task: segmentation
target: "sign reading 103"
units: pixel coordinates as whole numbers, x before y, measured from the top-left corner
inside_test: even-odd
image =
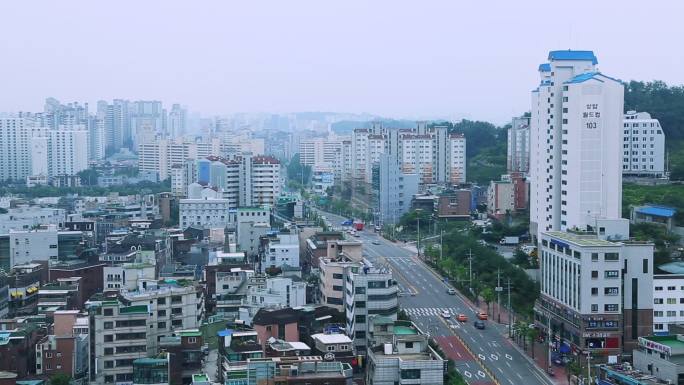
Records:
[[[594,103],[592,104],[586,104],[585,109],[582,114],[582,124],[583,128],[588,129],[600,129],[600,121],[601,113],[599,110],[599,104]]]

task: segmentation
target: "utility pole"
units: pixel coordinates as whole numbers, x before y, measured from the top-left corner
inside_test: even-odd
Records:
[[[420,257],[420,219],[419,214],[420,212],[418,210],[417,217],[417,255],[419,259]]]
[[[468,252],[469,260],[469,289],[472,295],[473,291],[473,285],[472,266],[472,253],[470,248]]]
[[[443,259],[443,230],[440,230],[440,263]]]
[[[591,353],[587,348],[587,370],[588,384],[591,384],[591,366],[590,362],[591,358]]]
[[[500,296],[502,289],[500,282],[500,269],[501,268],[497,269],[497,285],[495,289],[497,293],[497,311],[498,313],[497,318],[497,322],[500,323],[501,321],[501,314],[500,310],[501,302]]]
[[[511,287],[510,276],[507,281],[508,295],[508,319],[509,339],[512,335],[512,319],[511,298]]]
[[[551,347],[552,345],[552,340],[551,319],[551,313],[547,311],[547,317],[548,337],[547,345],[548,353],[548,359],[547,357],[548,366],[547,370],[550,370],[552,365],[551,363],[552,353]]]

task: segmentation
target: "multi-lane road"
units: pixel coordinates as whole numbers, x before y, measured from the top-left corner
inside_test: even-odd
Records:
[[[457,369],[470,385],[490,384],[513,385],[549,385],[553,383],[546,375],[515,347],[507,335],[507,327],[488,320],[484,330],[477,329],[472,325],[477,311],[469,302],[459,295],[448,295],[448,287],[438,275],[417,258],[415,252],[383,238],[371,231],[359,231],[359,240],[363,242],[365,257],[375,265],[387,265],[391,269],[401,289],[400,306],[423,331],[433,336],[447,356],[455,362]],[[469,320],[463,323],[456,321],[453,315],[446,320],[441,314],[445,309],[452,314],[466,314]],[[334,226],[338,226],[345,218],[328,213],[323,213]]]

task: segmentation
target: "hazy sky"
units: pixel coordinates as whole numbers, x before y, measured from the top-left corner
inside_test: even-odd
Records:
[[[374,1],[292,1],[145,1],[35,1],[19,0],[0,3],[0,111],[41,110],[45,96],[53,96],[64,102],[119,98],[162,100],[166,103],[180,102],[201,113],[322,111],[363,112],[403,118],[460,117],[506,122],[511,116],[529,109],[530,92],[538,83],[537,67],[552,49],[594,49],[602,72],[621,79],[660,80],[675,84],[684,84],[684,2],[678,1],[468,1]]]

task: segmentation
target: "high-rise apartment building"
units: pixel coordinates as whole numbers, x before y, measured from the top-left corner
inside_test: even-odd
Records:
[[[25,180],[31,173],[31,140],[34,134],[42,130],[36,123],[34,119],[19,117],[0,117],[0,181],[13,180]]]
[[[56,129],[45,130],[35,134],[31,139],[31,175],[37,176],[42,175],[52,178],[59,176],[74,176],[79,172],[88,168],[88,152],[89,144],[88,131],[86,127],[82,125],[72,125],[70,126],[60,126]]]
[[[146,136],[145,134],[151,132],[153,137],[158,133],[163,133],[166,129],[166,124],[167,114],[165,109],[163,109],[161,101],[136,101],[130,104],[130,137],[132,141],[132,148],[137,148],[137,146]]]
[[[662,128],[658,120],[651,118],[650,114],[646,112],[627,111],[624,116],[623,127],[622,154],[622,174],[625,176],[643,176],[660,178],[666,176],[665,163],[665,136]]]
[[[355,129],[351,142],[351,177],[359,182],[371,183],[373,166],[379,164],[382,154],[388,154],[396,156],[403,171],[408,174],[414,173],[419,175],[420,182],[424,184],[437,183],[447,183],[456,184],[465,183],[466,177],[466,140],[463,135],[456,133],[448,133],[447,127],[443,126],[427,127],[426,122],[419,122],[415,129],[388,129],[375,122],[370,129]]]
[[[537,89],[532,91],[532,109],[530,125],[530,165],[531,191],[530,206],[531,234],[538,236],[541,232],[593,227],[598,218],[620,219],[622,194],[622,140],[624,87],[620,82],[597,71],[597,59],[592,51],[563,51],[550,51],[548,58],[549,62],[539,66],[541,82]]]
[[[529,173],[530,149],[530,116],[514,117],[507,133],[507,171],[510,173],[516,172]]]
[[[111,105],[105,101],[98,101],[97,108],[97,119],[103,122],[105,134],[105,144],[106,152],[110,154],[118,151],[125,145],[130,148],[132,142],[131,139],[130,116],[129,108],[130,102],[126,100],[115,99]]]
[[[388,154],[383,154],[379,163],[377,175],[379,179],[378,184],[378,211],[380,216],[378,219],[381,224],[394,224],[406,213],[410,210],[412,197],[418,193],[419,181],[419,174],[415,173],[408,173],[404,172],[396,157]]]
[[[168,122],[167,129],[168,137],[172,138],[176,138],[181,136],[185,133],[187,122],[187,111],[178,104],[173,104],[168,117]]]

